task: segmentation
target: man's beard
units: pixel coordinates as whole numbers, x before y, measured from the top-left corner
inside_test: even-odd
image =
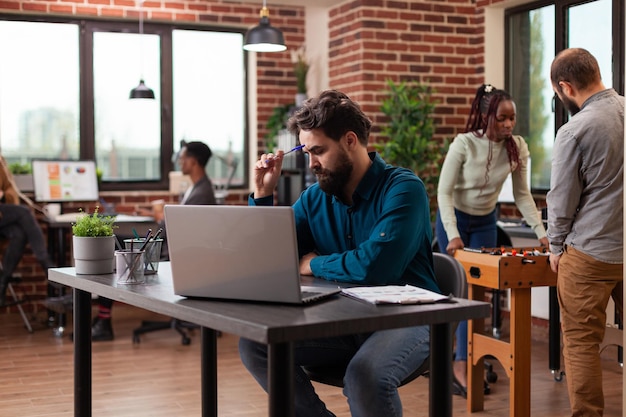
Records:
[[[572,117],[580,111],[580,107],[579,107],[571,100],[565,96],[563,95],[562,99],[560,100],[564,103],[563,104],[570,114]]]
[[[349,180],[353,171],[353,166],[346,154],[343,150],[338,159],[336,168],[332,171],[325,169],[314,169],[313,171],[317,178],[320,188],[326,193],[340,198],[344,197],[343,195],[345,187]]]

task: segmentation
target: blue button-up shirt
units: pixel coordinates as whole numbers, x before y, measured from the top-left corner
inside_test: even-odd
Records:
[[[313,275],[329,280],[371,285],[409,284],[439,292],[434,275],[431,246],[432,240],[432,229],[429,212],[429,200],[423,183],[412,171],[386,164],[378,154],[371,153],[372,164],[357,187],[353,196],[353,204],[349,206],[322,191],[317,183],[307,188],[293,206],[297,231],[300,256],[315,251],[320,255],[311,260]],[[273,205],[273,198],[269,196],[259,199],[249,198],[250,205]]]

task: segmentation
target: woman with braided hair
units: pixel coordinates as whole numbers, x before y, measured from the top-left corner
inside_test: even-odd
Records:
[[[524,138],[513,133],[516,122],[516,106],[510,94],[489,84],[483,84],[477,90],[466,126],[466,133],[458,134],[451,144],[442,167],[438,187],[438,209],[436,225],[436,235],[440,251],[451,255],[466,246],[470,248],[495,247],[497,243],[496,206],[499,195],[507,176],[511,173],[515,203],[528,225],[532,227],[542,246],[549,246],[545,229],[539,215],[527,181],[529,150]],[[467,376],[467,323],[462,321],[457,328],[454,370],[454,394],[466,396]]]

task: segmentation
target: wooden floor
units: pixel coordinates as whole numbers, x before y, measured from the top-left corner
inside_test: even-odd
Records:
[[[140,344],[132,344],[132,330],[143,319],[161,318],[155,314],[117,303],[114,308],[115,341],[93,343],[93,415],[104,417],[171,417],[200,416],[199,331],[193,335],[191,345],[183,346],[177,333],[170,329],[143,336]],[[19,315],[0,315],[0,416],[56,417],[73,416],[73,344],[69,337],[70,327],[62,338],[55,335],[45,324],[45,317],[35,317],[34,334],[27,333]],[[256,417],[267,416],[267,397],[243,367],[237,352],[237,337],[225,334],[218,339],[219,417]],[[532,417],[569,416],[566,381],[556,382],[548,367],[547,342],[547,330],[538,326],[533,329],[532,371]],[[606,404],[605,416],[622,416],[622,369],[616,360],[616,347],[608,347],[603,354],[603,363]],[[485,411],[474,413],[473,416],[509,416],[508,380],[497,362],[494,368],[500,378],[491,386],[492,393],[485,397]],[[428,380],[423,377],[400,389],[407,417],[428,416]],[[318,386],[318,394],[338,417],[346,417],[350,415],[344,398],[338,388]],[[454,396],[454,416],[468,416],[464,399]],[[505,327],[502,338],[508,334]]]

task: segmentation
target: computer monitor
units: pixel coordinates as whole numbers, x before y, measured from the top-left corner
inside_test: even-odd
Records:
[[[33,180],[35,200],[39,202],[58,202],[81,201],[98,201],[99,193],[95,162],[91,160],[50,160],[36,159],[32,161]]]

